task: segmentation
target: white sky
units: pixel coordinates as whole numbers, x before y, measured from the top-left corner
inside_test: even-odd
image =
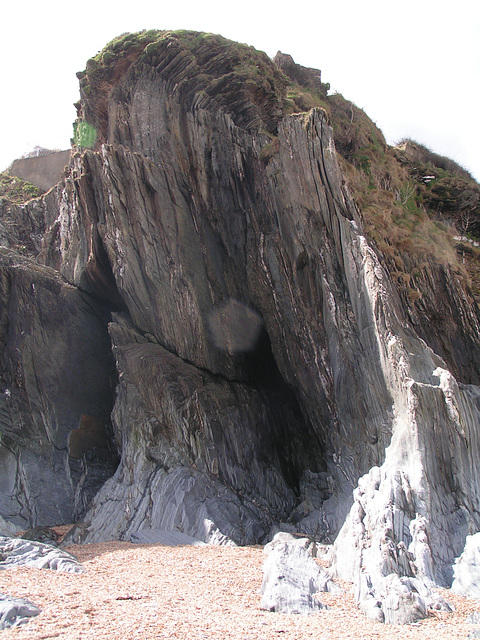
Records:
[[[154,0],[83,0],[79,2],[25,0],[2,7],[0,48],[1,64],[0,133],[0,170],[36,145],[52,148],[69,148],[75,112],[73,104],[79,98],[76,72],[84,69],[87,59],[92,57],[114,37],[124,32],[145,29],[190,29],[215,33],[252,45],[273,57],[278,50],[291,54],[297,63],[322,70],[322,79],[366,111],[382,130],[391,145],[403,137],[412,137],[439,153],[453,158],[480,179],[480,3],[476,0],[404,0],[398,3],[376,0],[341,0],[290,2],[252,0],[230,3],[213,0]]]

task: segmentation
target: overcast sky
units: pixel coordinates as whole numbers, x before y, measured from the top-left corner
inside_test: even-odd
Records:
[[[252,45],[273,57],[278,50],[292,55],[297,63],[322,70],[322,80],[366,111],[382,130],[391,145],[404,137],[414,138],[438,153],[450,156],[480,178],[480,3],[476,0],[405,0],[396,4],[378,0],[341,0],[288,2],[253,0],[231,3],[214,0],[195,1],[107,0],[83,0],[79,2],[25,0],[2,7],[0,129],[0,170],[36,145],[52,148],[69,148],[75,114],[73,104],[79,98],[76,72],[84,69],[87,59],[97,54],[112,38],[125,32],[146,29],[188,29],[211,32]]]

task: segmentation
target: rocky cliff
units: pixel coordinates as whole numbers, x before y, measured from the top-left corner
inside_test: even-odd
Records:
[[[451,584],[453,562],[463,549],[467,534],[479,531],[478,433],[480,412],[480,320],[469,275],[454,252],[440,255],[414,239],[435,232],[448,244],[448,234],[434,226],[408,167],[395,155],[366,116],[340,96],[329,97],[315,70],[299,68],[288,56],[277,56],[276,64],[254,49],[209,34],[152,31],[126,35],[109,44],[81,73],[77,147],[62,181],[41,199],[3,208],[1,363],[2,515],[17,524],[52,524],[79,519],[71,539],[87,542],[116,538],[127,539],[141,531],[176,530],[209,542],[247,544],[266,541],[276,528],[307,533],[323,542],[335,542],[337,574],[355,581],[358,596],[369,615],[392,622],[392,593],[421,593],[411,607],[414,618],[431,602],[430,586]]]

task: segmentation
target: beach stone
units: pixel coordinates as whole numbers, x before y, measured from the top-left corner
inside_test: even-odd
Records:
[[[84,572],[84,568],[73,555],[49,545],[33,541],[29,541],[18,538],[0,537],[0,570],[21,566],[27,566],[42,569],[49,569],[73,573],[80,573]]]
[[[265,610],[286,613],[311,613],[327,607],[314,597],[318,592],[330,590],[333,586],[330,576],[320,568],[305,547],[305,539],[290,539],[290,534],[280,533],[264,548],[267,557],[264,563],[264,576],[261,591],[262,595],[261,608]]]
[[[480,624],[480,611],[474,611],[466,618],[465,622],[468,624]]]
[[[9,596],[8,595],[0,594],[0,630],[16,627],[29,621],[30,618],[38,615],[41,611],[38,607],[28,600]]]
[[[383,603],[382,608],[384,616],[384,622],[388,624],[410,624],[427,617],[427,605],[424,599],[420,596],[410,579],[391,574],[388,578],[388,588]]]

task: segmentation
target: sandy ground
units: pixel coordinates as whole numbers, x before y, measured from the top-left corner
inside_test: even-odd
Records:
[[[342,639],[466,639],[477,626],[465,624],[465,618],[471,611],[480,610],[480,602],[441,592],[457,608],[453,614],[435,613],[422,622],[406,626],[383,625],[369,621],[357,608],[346,584],[343,595],[322,594],[321,599],[330,609],[309,615],[287,615],[261,611],[259,590],[262,580],[263,549],[259,547],[238,548],[224,547],[167,547],[159,545],[135,545],[125,542],[109,542],[67,548],[86,566],[85,574],[72,574],[24,568],[0,571],[0,593],[29,599],[42,609],[42,613],[22,627],[0,632],[1,640],[26,639],[106,640],[157,639],[170,638],[190,640],[268,640],[278,638],[305,640]]]

